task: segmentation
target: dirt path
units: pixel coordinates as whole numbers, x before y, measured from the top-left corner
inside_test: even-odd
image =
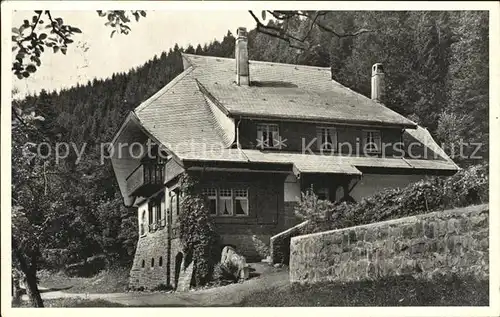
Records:
[[[67,293],[60,291],[52,291],[41,293],[43,299],[71,298],[94,299],[101,299],[124,305],[135,306],[226,306],[237,305],[244,297],[249,295],[256,291],[273,287],[285,286],[289,284],[288,270],[284,269],[265,268],[263,264],[258,264],[255,268],[261,275],[241,283],[228,285],[215,288],[185,292],[181,293],[143,292],[112,293],[102,294],[85,294]],[[26,294],[22,297],[26,299]]]

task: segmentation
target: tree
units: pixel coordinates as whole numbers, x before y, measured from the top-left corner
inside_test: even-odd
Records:
[[[83,32],[78,28],[64,23],[63,17],[53,17],[50,10],[40,11],[35,11],[31,19],[25,19],[21,26],[12,28],[13,53],[16,53],[12,68],[14,74],[20,79],[29,77],[31,73],[34,73],[41,64],[40,55],[47,49],[52,49],[55,54],[59,52],[66,54],[68,46],[73,42],[72,35]],[[128,12],[123,10],[107,11],[97,10],[99,16],[107,18],[105,25],[112,28],[111,37],[117,32],[124,34],[128,34],[131,30],[128,24],[132,15],[137,22],[142,17],[146,17],[146,11],[138,10]]]
[[[473,119],[460,136],[466,142],[472,142],[482,144],[479,153],[484,159],[488,159],[489,143],[489,65],[489,40],[488,13],[481,11],[466,11],[457,13],[457,17],[452,25],[456,40],[450,47],[452,56],[448,74],[448,94],[449,102],[445,111],[455,113],[461,116],[469,116]]]
[[[312,31],[316,28],[329,33],[339,38],[350,37],[357,36],[364,33],[371,32],[370,30],[363,28],[351,33],[340,33],[325,23],[328,19],[327,16],[330,11],[280,11],[276,10],[272,11],[269,10],[261,12],[262,20],[257,17],[251,9],[249,12],[256,23],[256,31],[282,40],[289,44],[290,47],[301,50],[306,50],[310,48],[310,36]],[[304,26],[300,32],[294,29],[289,29],[290,22],[299,19],[303,22]],[[266,19],[267,14],[271,15],[279,23],[266,25],[262,22]]]

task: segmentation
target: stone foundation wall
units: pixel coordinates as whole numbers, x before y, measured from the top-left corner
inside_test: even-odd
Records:
[[[291,239],[290,270],[290,279],[292,283],[312,283],[329,281],[338,282],[347,282],[378,279],[383,277],[399,275],[412,275],[418,278],[430,278],[435,275],[455,273],[460,274],[473,274],[482,279],[487,278],[489,274],[488,267],[489,234],[488,227],[489,205],[481,205],[458,209],[431,213],[383,222],[295,237]]]
[[[167,278],[168,257],[167,242],[168,231],[166,227],[155,232],[149,232],[144,236],[139,238],[133,263],[132,268],[130,272],[129,285],[132,288],[138,288],[142,287],[146,289],[152,289],[162,284],[166,285],[170,284]],[[154,262],[152,267],[152,258]]]

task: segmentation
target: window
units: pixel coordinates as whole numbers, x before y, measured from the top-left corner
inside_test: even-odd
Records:
[[[154,258],[151,258],[151,267],[154,267]]]
[[[163,263],[163,258],[161,257],[160,256],[158,265],[161,267],[162,267]]]
[[[248,215],[248,191],[245,189],[236,189],[235,191],[234,189],[235,203],[235,215]]]
[[[366,153],[379,153],[381,149],[381,136],[380,131],[370,130],[366,130],[364,131],[363,132],[363,148]]]
[[[261,148],[281,148],[281,140],[279,134],[279,129],[277,124],[257,124],[257,146]]]
[[[230,189],[220,189],[219,194],[219,215],[228,216],[229,216],[233,215],[233,211],[232,206],[233,208],[232,195],[232,190]]]
[[[144,268],[145,266],[145,260],[142,260],[141,267]]]
[[[179,192],[175,192],[175,206],[176,214],[179,215],[180,213],[180,209],[179,196]]]
[[[145,220],[146,216],[146,212],[144,211],[142,211],[140,222],[140,234],[141,236],[145,234],[146,218]]]
[[[331,127],[319,127],[317,130],[317,142],[318,150],[324,150],[335,151],[337,148],[337,133],[335,128]]]
[[[148,207],[149,207],[149,217],[150,215],[149,224],[149,231],[153,231],[160,227],[163,227],[165,224],[164,214],[162,210],[162,205],[163,207],[162,201],[165,195],[161,194],[151,199],[150,199]]]
[[[229,189],[205,188],[202,192],[208,202],[208,207],[211,215],[228,216],[247,216],[249,212],[248,189]]]
[[[217,190],[214,188],[207,188],[203,189],[203,195],[205,195],[207,199],[208,203],[208,207],[210,215],[216,215],[217,213]]]
[[[174,192],[172,192],[172,196],[170,197],[171,201],[171,210],[173,214],[179,215],[179,208],[178,197],[178,193]]]
[[[150,232],[153,231],[153,225],[154,221],[153,216],[154,215],[153,210],[153,203],[152,205],[151,202],[148,205],[148,218],[149,230]]]

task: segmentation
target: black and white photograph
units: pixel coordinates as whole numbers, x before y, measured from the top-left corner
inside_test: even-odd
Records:
[[[65,1],[43,2],[13,1],[2,3],[2,198],[2,317],[39,313],[28,308],[185,308],[181,311],[159,310],[155,314],[204,314],[200,307],[219,307],[222,313],[255,314],[235,307],[311,307],[308,311],[296,310],[296,314],[407,316],[496,316],[500,313],[499,228],[498,205],[498,147],[489,138],[499,133],[499,4],[495,2],[287,2]],[[294,310],[262,310],[262,315],[293,314]],[[104,315],[113,310],[100,309],[77,312]],[[66,315],[68,311],[56,309],[54,315]]]

